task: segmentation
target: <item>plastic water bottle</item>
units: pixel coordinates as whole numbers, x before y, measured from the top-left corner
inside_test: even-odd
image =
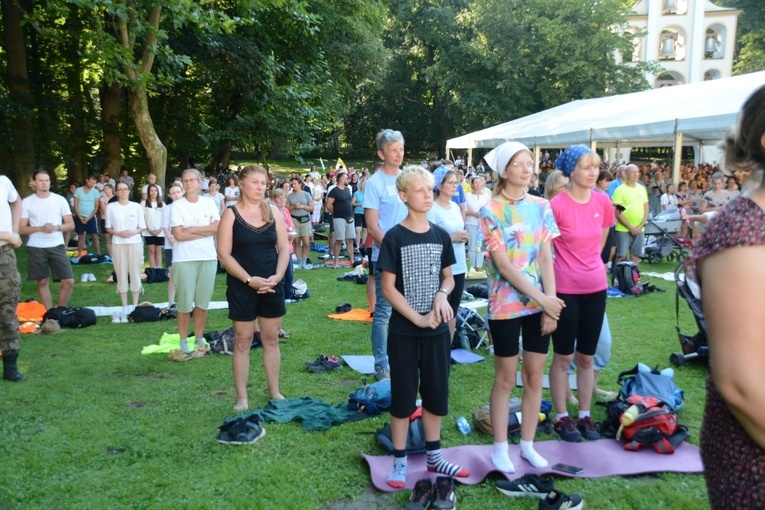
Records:
[[[467,420],[464,416],[457,417],[456,423],[458,430],[464,435],[470,434],[471,430],[471,426]]]

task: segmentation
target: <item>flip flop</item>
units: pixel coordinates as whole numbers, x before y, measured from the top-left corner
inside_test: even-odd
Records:
[[[291,335],[290,333],[285,331],[282,329],[281,328],[278,335],[280,339],[281,338],[287,339],[291,337]]]

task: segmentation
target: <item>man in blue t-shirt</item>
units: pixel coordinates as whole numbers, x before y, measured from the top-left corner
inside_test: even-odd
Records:
[[[85,185],[77,189],[74,194],[74,210],[75,230],[78,236],[78,258],[85,249],[86,234],[90,234],[97,254],[101,254],[97,223],[95,216],[98,211],[98,201],[100,197],[100,193],[96,188],[96,177],[92,174],[85,180]]]
[[[376,137],[377,155],[383,161],[383,166],[368,181],[365,188],[364,207],[368,233],[374,240],[370,262],[370,273],[374,274],[376,301],[371,336],[372,349],[375,363],[375,379],[380,380],[389,378],[389,366],[387,352],[387,327],[391,314],[391,306],[382,294],[381,273],[375,267],[385,233],[404,219],[409,211],[400,198],[395,183],[400,171],[404,156],[404,138],[400,131],[386,129],[379,132]]]

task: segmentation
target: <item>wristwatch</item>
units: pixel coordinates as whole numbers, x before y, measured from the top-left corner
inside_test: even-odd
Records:
[[[444,288],[440,288],[437,292],[443,293],[444,295],[449,296],[449,291]]]

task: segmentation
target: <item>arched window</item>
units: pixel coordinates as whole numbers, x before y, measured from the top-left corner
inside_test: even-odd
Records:
[[[642,37],[636,34],[631,30],[627,30],[624,35],[632,44],[632,52],[627,54],[625,57],[625,61],[630,62],[638,62],[642,60]]]
[[[685,79],[682,74],[673,71],[669,71],[661,74],[656,79],[654,84],[654,88],[658,88],[685,84]]]
[[[721,76],[719,71],[715,69],[712,69],[705,72],[703,77],[704,81],[709,81],[713,80],[720,79]]]
[[[724,57],[725,50],[724,46],[725,36],[725,27],[719,24],[715,24],[708,27],[705,34],[704,57],[706,59],[719,59]]]
[[[662,0],[662,14],[667,15],[683,15],[687,13],[688,9],[688,0]]]
[[[686,53],[686,39],[684,31],[679,28],[674,27],[670,28],[666,28],[661,32],[659,44],[659,60],[668,60],[681,61],[685,59]]]

